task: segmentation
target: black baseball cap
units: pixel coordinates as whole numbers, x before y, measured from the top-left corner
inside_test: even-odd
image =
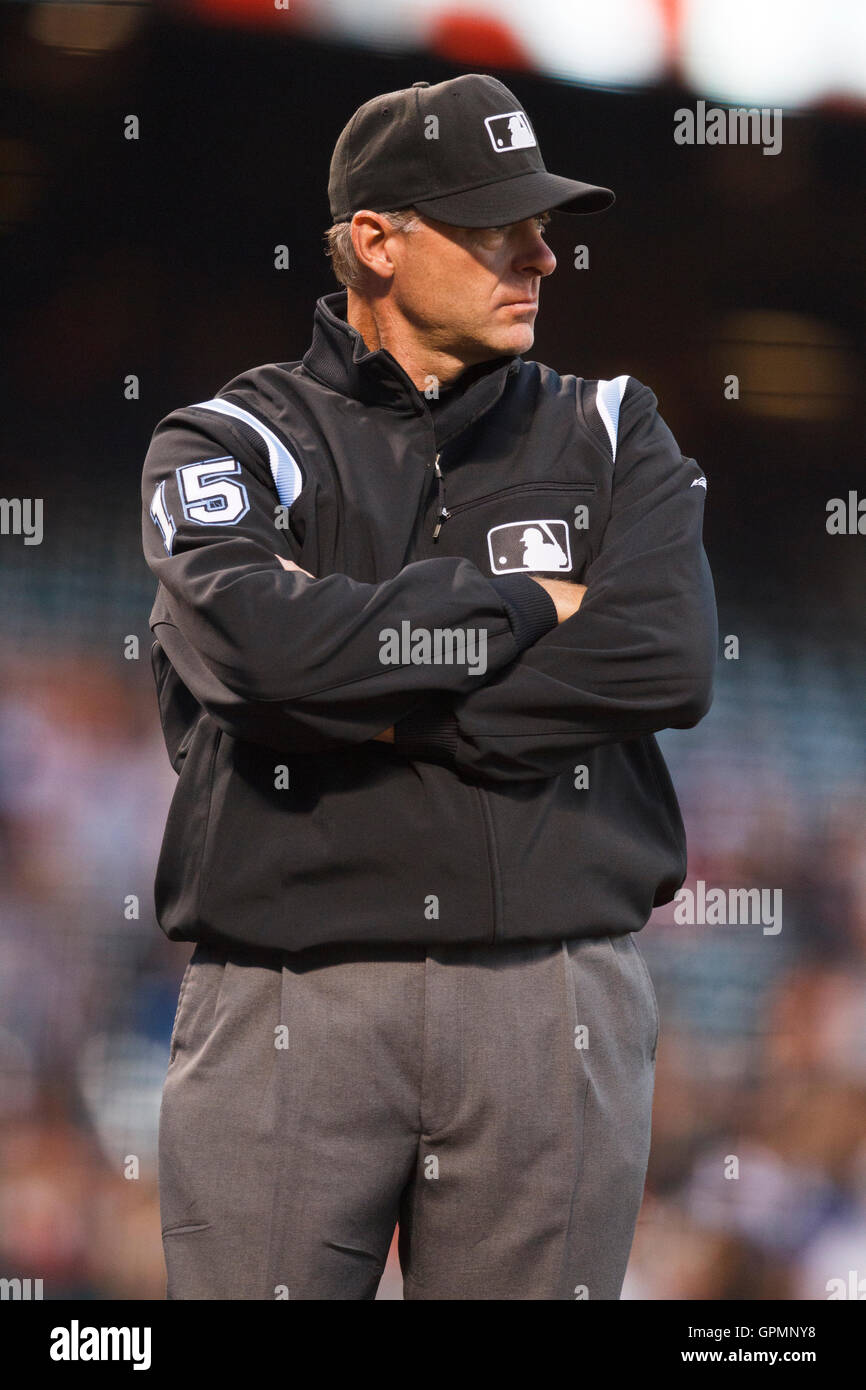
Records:
[[[413,206],[420,212],[447,224],[472,227],[503,226],[555,208],[570,214],[598,213],[616,200],[611,190],[547,172],[528,116],[512,92],[494,77],[473,72],[435,85],[420,80],[410,87],[375,97],[360,107],[339,135],[331,161],[328,192],[333,222],[348,222],[359,209],[383,211]]]

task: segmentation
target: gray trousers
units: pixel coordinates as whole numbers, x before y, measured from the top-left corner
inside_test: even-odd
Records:
[[[160,1117],[159,1181],[168,1299],[372,1300],[398,1223],[405,1299],[538,1300],[619,1299],[643,1191],[649,1148],[658,1016],[655,991],[633,936],[476,946],[336,947],[271,955],[197,945],[181,985]]]

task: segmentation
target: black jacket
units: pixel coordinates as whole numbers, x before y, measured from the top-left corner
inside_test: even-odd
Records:
[[[260,366],[232,379],[213,400],[170,412],[155,429],[143,472],[143,542],[147,561],[159,584],[151,617],[152,655],[166,746],[178,776],[154,885],[158,920],[168,937],[297,949],[325,942],[487,942],[625,933],[643,928],[654,906],[670,901],[686,876],[686,845],[679,807],[654,731],[694,726],[709,708],[718,634],[712,579],[700,536],[707,482],[658,415],[654,393],[631,377],[590,382],[517,357],[500,357],[469,370],[432,406],[387,350],[370,351],[346,321],[346,292],[317,301],[312,345],[301,361]],[[580,612],[557,627],[554,604],[528,571],[587,584]],[[315,578],[283,569],[276,554],[292,559]],[[394,724],[394,745],[374,738]]]

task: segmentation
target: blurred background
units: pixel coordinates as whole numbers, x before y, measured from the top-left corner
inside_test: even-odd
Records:
[[[435,0],[200,0],[187,4],[125,3],[11,3],[0,7],[0,285],[4,308],[0,394],[1,497],[43,499],[44,538],[33,546],[4,522],[0,566],[0,1275],[43,1278],[46,1297],[161,1299],[164,1293],[155,1165],[157,1115],[180,977],[192,948],[166,942],[152,915],[152,878],[174,777],[163,747],[150,668],[148,619],[155,587],[141,557],[139,484],[143,458],[155,423],[173,407],[209,397],[244,367],[304,355],[316,298],[338,288],[323,250],[328,161],[339,130],[360,103],[380,92],[478,70],[500,76],[530,112],[548,168],[614,188],[618,203],[601,219],[553,218],[548,237],[560,267],[543,289],[533,358],[589,379],[628,373],[651,385],[683,451],[699,460],[709,478],[705,541],[716,582],[722,639],[714,708],[696,730],[661,734],[689,833],[689,886],[782,889],[783,927],[678,924],[672,906],[658,910],[639,940],[655,981],[662,1016],[651,1163],[624,1298],[824,1300],[833,1289],[866,1298],[866,621],[862,533],[831,534],[826,504],[863,488],[866,7],[857,0]],[[708,103],[784,109],[782,152],[767,156],[759,145],[677,145],[675,111]],[[400,1273],[393,1250],[378,1297],[400,1298]],[[589,269],[574,269],[576,243],[588,246]],[[275,246],[289,247],[289,269],[274,269]]]

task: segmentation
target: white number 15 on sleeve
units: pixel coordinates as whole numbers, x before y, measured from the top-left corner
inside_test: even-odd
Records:
[[[180,466],[176,471],[179,493],[185,516],[188,520],[201,525],[225,525],[237,523],[249,510],[248,494],[243,484],[233,481],[232,476],[242,472],[241,464],[230,455]],[[166,551],[170,554],[176,529],[174,520],[166,505],[163,480],[155,489],[151,503],[150,516],[160,531]]]

